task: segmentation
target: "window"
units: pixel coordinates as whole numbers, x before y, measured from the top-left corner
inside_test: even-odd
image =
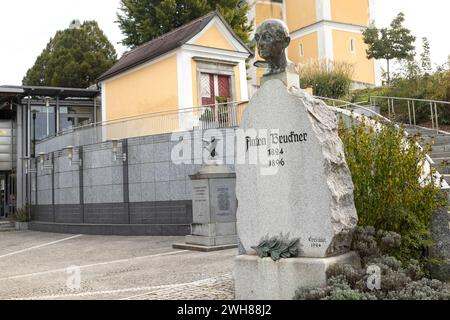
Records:
[[[300,43],[299,48],[299,53],[300,57],[304,57],[304,47],[302,43]]]
[[[351,53],[355,53],[355,39],[351,38],[353,39],[350,39],[350,49]]]
[[[230,101],[232,96],[231,91],[231,77],[227,75],[222,75],[205,73],[201,73],[200,78],[200,87],[202,102],[202,106],[211,106],[215,105],[219,97],[219,100],[226,100]],[[219,102],[225,102],[221,101]]]

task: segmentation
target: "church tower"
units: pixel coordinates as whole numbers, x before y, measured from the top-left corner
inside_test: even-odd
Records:
[[[288,49],[288,58],[296,64],[302,64],[323,59],[347,62],[352,64],[354,68],[353,82],[355,87],[372,85],[376,83],[376,62],[366,58],[366,46],[363,41],[362,31],[373,19],[373,0],[280,0],[276,1],[262,0],[250,0],[251,10],[249,18],[253,20],[256,28],[264,19],[273,18],[281,19],[285,21],[291,33],[291,43]],[[263,70],[254,70],[251,75],[254,87],[258,86]]]

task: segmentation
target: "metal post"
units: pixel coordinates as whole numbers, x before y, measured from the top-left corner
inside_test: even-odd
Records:
[[[18,105],[16,110],[17,114],[16,138],[17,149],[16,170],[16,207],[20,209],[23,205],[23,172],[24,172],[23,167],[24,150],[23,141],[24,141],[23,134],[23,111],[24,105]]]
[[[413,117],[414,122],[414,126],[416,126],[416,122],[415,107],[415,102],[413,99],[412,101]]]
[[[26,116],[26,124],[27,122],[26,131],[26,143],[27,149],[26,153],[27,157],[30,157],[31,153],[31,96],[29,96],[27,109]]]
[[[56,98],[56,102],[55,119],[55,136],[57,136],[59,135],[60,127],[60,111],[59,96],[57,96]]]
[[[46,126],[46,137],[49,137],[50,133],[49,128],[50,127],[49,120],[49,99],[46,99],[46,121],[47,119]]]
[[[408,107],[408,111],[409,121],[409,125],[410,125],[412,124],[411,117],[410,101],[409,100],[407,101]]]
[[[394,122],[395,120],[395,113],[394,104],[394,100],[392,97],[391,101],[391,105],[392,111],[394,118]]]
[[[33,150],[32,157],[36,157],[36,124],[35,126],[36,120],[36,112],[33,112]]]
[[[432,129],[433,129],[435,128],[434,123],[433,107],[433,105],[431,101],[430,103],[431,119],[432,125]]]
[[[25,175],[25,201],[24,205],[26,206],[27,205],[31,202],[29,198],[30,195],[29,190],[30,181],[29,176],[29,174],[26,170]]]
[[[435,119],[436,129],[439,134],[438,116],[437,109],[437,105],[435,101],[434,105]]]
[[[52,167],[51,172],[51,192],[52,206],[53,222],[55,222],[57,221],[56,216],[57,214],[55,204],[56,206],[55,195],[55,176],[56,178],[55,171],[55,154],[56,153],[52,152],[50,158]]]
[[[387,99],[388,109],[388,117],[390,121],[391,119],[391,114],[390,103],[390,99]]]
[[[95,125],[97,122],[97,99],[98,98],[94,97],[94,106],[93,121]]]
[[[37,206],[39,204],[38,199],[38,169],[37,171],[38,165],[38,160],[39,159],[35,158],[35,190],[35,205]]]

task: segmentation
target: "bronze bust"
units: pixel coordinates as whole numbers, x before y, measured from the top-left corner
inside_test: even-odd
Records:
[[[286,25],[283,21],[276,19],[270,19],[263,22],[257,29],[255,35],[255,39],[259,55],[266,61],[258,61],[254,63],[256,67],[266,66],[269,70],[266,75],[281,73],[285,71],[288,63],[286,56],[286,48],[289,46],[291,39],[289,35],[289,31]]]

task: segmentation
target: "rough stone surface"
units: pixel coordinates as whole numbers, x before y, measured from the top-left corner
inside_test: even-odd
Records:
[[[434,244],[431,250],[431,254],[435,257],[441,258],[443,260],[441,265],[432,267],[432,274],[433,278],[435,278],[446,281],[450,280],[450,231],[447,207],[443,207],[433,212],[432,223],[432,236]]]
[[[236,257],[234,267],[235,291],[237,300],[292,300],[296,291],[301,287],[312,287],[310,288],[322,287],[326,285],[326,272],[329,267],[334,264],[350,264],[360,268],[360,260],[358,254],[354,252],[349,252],[345,254],[326,258],[301,258],[285,259],[275,262],[268,258],[261,259],[256,256],[244,255]]]
[[[323,102],[314,99],[302,90],[292,87],[288,90],[281,80],[271,80],[264,83],[249,103],[242,120],[241,129],[245,130],[253,129],[257,130],[260,143],[253,141],[246,152],[246,162],[236,164],[237,183],[236,190],[239,205],[237,215],[239,237],[246,254],[254,254],[253,246],[257,246],[264,237],[269,236],[287,235],[291,238],[299,238],[299,256],[310,257],[324,257],[348,251],[352,232],[357,223],[357,216],[354,204],[352,179],[345,159],[342,141],[338,137],[336,115]],[[277,133],[278,137],[296,135],[295,142],[291,137],[283,144],[273,143],[271,133]],[[243,136],[237,136],[238,144],[248,144],[247,136],[255,139],[246,130]],[[248,164],[249,156],[258,153],[258,164]],[[269,168],[269,159],[282,164]],[[275,151],[278,155],[268,157],[268,149]],[[269,130],[265,134],[260,129]],[[266,144],[261,139],[266,138]]]

